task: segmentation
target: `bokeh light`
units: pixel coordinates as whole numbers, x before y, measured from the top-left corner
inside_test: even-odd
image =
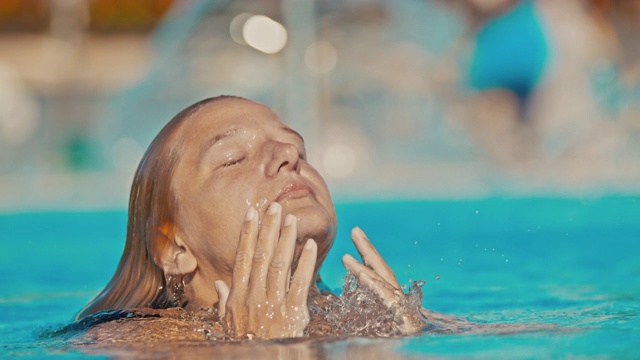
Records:
[[[318,75],[327,74],[334,70],[338,58],[336,49],[330,42],[324,41],[317,41],[308,46],[305,52],[305,64],[311,73]]]
[[[269,54],[275,54],[282,50],[286,44],[287,40],[287,32],[283,25],[263,15],[255,15],[247,19],[242,29],[242,34],[245,42],[250,46],[262,52]]]
[[[346,177],[353,173],[356,167],[356,152],[348,145],[340,143],[328,145],[323,154],[323,165],[324,169],[329,176],[336,178],[341,178]]]
[[[247,20],[251,18],[255,14],[249,13],[241,13],[234,17],[230,24],[229,28],[229,32],[231,37],[233,41],[241,45],[247,45],[243,37],[243,28]]]
[[[15,71],[9,67],[0,64],[0,83],[4,84],[0,88],[0,135],[1,143],[10,146],[17,146],[22,144],[31,139],[38,126],[38,117],[37,106],[34,100],[32,99],[28,90]]]

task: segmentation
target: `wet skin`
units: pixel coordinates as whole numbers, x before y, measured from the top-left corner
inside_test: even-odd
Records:
[[[181,124],[170,139],[171,151],[178,151],[180,155],[171,183],[171,189],[178,203],[174,223],[161,228],[161,233],[167,245],[155,252],[154,259],[167,275],[183,276],[187,281],[188,310],[218,305],[226,323],[238,336],[253,335],[263,338],[292,337],[301,336],[309,321],[307,298],[310,291],[316,291],[313,280],[335,237],[336,216],[329,192],[323,179],[307,161],[302,137],[288,127],[267,107],[247,100],[231,98],[205,104]],[[364,262],[364,266],[347,254],[343,259],[344,266],[357,276],[361,282],[379,294],[386,305],[393,306],[404,296],[393,273],[360,230],[354,229],[352,238]]]

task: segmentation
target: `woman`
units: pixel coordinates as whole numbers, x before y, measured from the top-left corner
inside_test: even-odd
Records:
[[[164,309],[178,307],[194,313],[203,308],[216,308],[224,330],[230,338],[254,337],[265,338],[300,337],[308,331],[310,302],[316,310],[327,296],[319,291],[314,280],[335,238],[336,215],[328,189],[321,176],[307,161],[302,136],[286,126],[268,107],[242,98],[222,96],[201,101],[180,112],[158,134],[143,157],[136,173],[131,192],[126,244],[119,266],[108,286],[77,315],[78,320],[103,310],[125,310],[143,308]],[[348,254],[342,258],[345,268],[379,298],[381,303],[393,314],[394,331],[403,334],[415,333],[426,325],[421,315],[402,310],[405,297],[394,275],[362,232],[357,228],[352,231],[352,239],[363,260],[364,266]],[[174,311],[150,311],[155,317],[181,319]],[[104,329],[93,330],[95,339]]]

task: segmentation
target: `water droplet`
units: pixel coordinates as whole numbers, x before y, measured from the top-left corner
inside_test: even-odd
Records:
[[[435,277],[436,280],[439,280],[440,279],[440,275],[438,273]]]
[[[504,261],[508,263],[510,261],[507,259]]]
[[[418,241],[415,241],[414,244],[417,245],[418,243]]]
[[[476,210],[475,213],[478,214],[479,212],[480,211]]]
[[[408,267],[411,267],[411,264],[408,264]]]

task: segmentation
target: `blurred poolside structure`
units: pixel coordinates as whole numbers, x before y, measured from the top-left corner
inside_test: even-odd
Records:
[[[311,161],[324,175],[337,199],[405,198],[461,198],[494,195],[584,195],[640,193],[640,46],[636,38],[640,16],[639,1],[628,1],[624,7],[605,1],[462,1],[412,0],[400,1],[274,0],[270,1],[158,0],[131,2],[120,0],[29,0],[1,3],[0,13],[0,211],[52,208],[125,208],[135,166],[154,135],[178,111],[201,98],[232,93],[265,103],[305,137]],[[286,39],[282,35],[277,24],[285,25]]]

